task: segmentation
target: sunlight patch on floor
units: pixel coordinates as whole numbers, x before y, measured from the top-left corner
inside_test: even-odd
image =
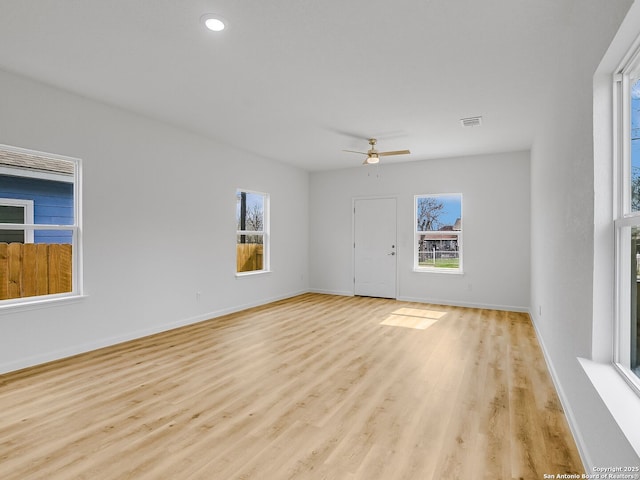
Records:
[[[381,325],[392,326],[424,330],[431,326],[447,314],[447,312],[423,309],[408,308],[404,307],[391,313],[385,320],[381,322]]]

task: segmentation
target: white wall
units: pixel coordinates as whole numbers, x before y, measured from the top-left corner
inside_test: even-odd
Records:
[[[529,232],[529,152],[499,154],[391,164],[383,161],[382,165],[313,173],[310,177],[310,286],[314,291],[353,295],[352,198],[389,195],[397,197],[398,249],[398,298],[406,300],[518,310],[526,310],[529,305],[530,275]],[[464,275],[413,272],[414,194],[463,193]]]
[[[83,159],[84,277],[86,297],[78,302],[34,310],[0,312],[0,373],[229,312],[308,290],[307,248],[308,174],[303,171],[244,153],[182,130],[0,71],[0,143]],[[235,191],[238,187],[271,193],[272,273],[242,278],[235,278]]]
[[[593,185],[592,74],[632,0],[581,0],[566,31],[566,42],[550,53],[558,58],[553,94],[547,99],[549,107],[529,156],[523,152],[380,166],[380,178],[367,176],[369,169],[359,168],[309,174],[279,163],[252,156],[176,128],[0,71],[0,143],[83,158],[84,184],[84,265],[86,298],[72,304],[0,314],[0,373],[284,297],[310,289],[352,295],[352,197],[391,195],[398,197],[399,298],[530,310],[584,459],[591,466],[638,465],[637,457],[579,365],[576,357],[591,357],[593,341]],[[418,274],[411,271],[414,193],[464,193],[465,275]],[[271,274],[237,279],[234,275],[235,187],[265,191],[271,193],[273,249]]]
[[[558,56],[558,66],[554,80],[555,90],[548,100],[549,109],[533,146],[531,160],[532,240],[531,314],[584,461],[588,469],[597,466],[616,466],[639,465],[639,460],[578,362],[577,357],[592,358],[593,322],[612,322],[611,316],[594,318],[592,304],[593,295],[594,217],[593,85],[593,75],[598,64],[631,2],[626,0],[612,1],[591,0],[583,2],[573,13],[572,22],[566,33],[566,40],[553,54]],[[637,416],[638,412],[630,411],[629,415]]]

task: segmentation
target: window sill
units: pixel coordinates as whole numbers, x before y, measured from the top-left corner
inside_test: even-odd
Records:
[[[419,273],[439,273],[444,274],[463,275],[464,271],[460,269],[438,268],[420,268],[414,267],[412,272]]]
[[[629,413],[640,411],[640,398],[612,364],[604,364],[578,357],[579,362],[596,390],[625,436],[636,453],[640,456],[640,416]]]
[[[260,275],[267,274],[271,273],[271,270],[260,270],[258,271],[240,272],[236,272],[235,277],[236,275],[236,278],[248,277]]]
[[[75,303],[82,301],[88,295],[61,295],[59,296],[51,296],[39,298],[35,298],[31,300],[17,301],[14,303],[8,303],[0,305],[0,315],[18,312],[64,305]]]

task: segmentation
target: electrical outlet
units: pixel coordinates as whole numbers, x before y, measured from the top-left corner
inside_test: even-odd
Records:
[[[200,301],[201,297],[201,291],[196,291],[195,295],[196,299],[196,301]]]

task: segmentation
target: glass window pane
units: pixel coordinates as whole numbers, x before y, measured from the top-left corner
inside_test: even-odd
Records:
[[[236,194],[237,200],[236,212],[237,228],[237,245],[236,249],[237,273],[267,270],[269,265],[267,247],[268,236],[266,221],[268,202],[267,194],[238,190]]]
[[[264,195],[255,193],[239,191],[237,193],[237,207],[236,211],[237,225],[237,230],[246,231],[263,231],[264,227]]]
[[[0,230],[0,243],[25,243],[25,232],[21,230]]]
[[[69,161],[59,160],[50,160],[52,169],[59,169],[59,172],[34,170],[26,167],[8,166],[0,154],[0,165],[3,169],[12,171],[12,175],[0,174],[0,198],[17,200],[27,200],[33,202],[33,223],[38,224],[61,225],[74,225],[74,174],[75,164]],[[26,159],[23,163],[27,164]]]
[[[457,234],[440,235],[438,234],[424,234],[419,236],[418,263],[420,267],[455,268],[459,268],[459,240]]]
[[[637,226],[632,228],[631,233],[631,305],[631,313],[630,352],[630,369],[640,378],[640,310],[640,302],[638,302],[640,283],[640,227]]]
[[[437,268],[460,269],[460,234],[462,230],[462,194],[451,194],[449,195],[424,195],[416,197],[416,219],[417,267],[426,268]]]
[[[458,194],[453,195],[429,195],[417,197],[416,204],[416,231],[460,231],[461,227],[462,207],[461,209],[462,197]]]
[[[631,154],[630,177],[631,184],[630,188],[631,192],[631,212],[640,211],[640,79],[631,79],[630,99],[631,123],[631,144],[630,148]]]
[[[264,254],[263,235],[237,235],[237,272],[244,272],[262,270],[264,269]]]
[[[3,300],[71,292],[73,288],[72,278],[73,266],[72,245],[68,243],[0,243],[0,300]],[[34,236],[44,233],[54,238],[65,237],[72,232],[44,231],[35,231]]]
[[[6,223],[23,224],[25,219],[25,206],[4,205],[0,205],[0,223]]]
[[[25,206],[7,205],[0,205],[0,223],[4,223],[23,224],[25,219]],[[0,230],[0,242],[9,243],[17,242],[20,243],[24,243],[25,239],[25,233],[21,230]]]
[[[78,292],[82,289],[73,276],[77,259],[78,222],[76,208],[77,202],[79,162],[73,159],[0,144],[0,227],[4,226],[9,229],[0,228],[0,301],[26,299],[33,297]],[[41,227],[61,224],[67,226],[52,231]],[[26,225],[22,228],[5,225],[8,223]]]

